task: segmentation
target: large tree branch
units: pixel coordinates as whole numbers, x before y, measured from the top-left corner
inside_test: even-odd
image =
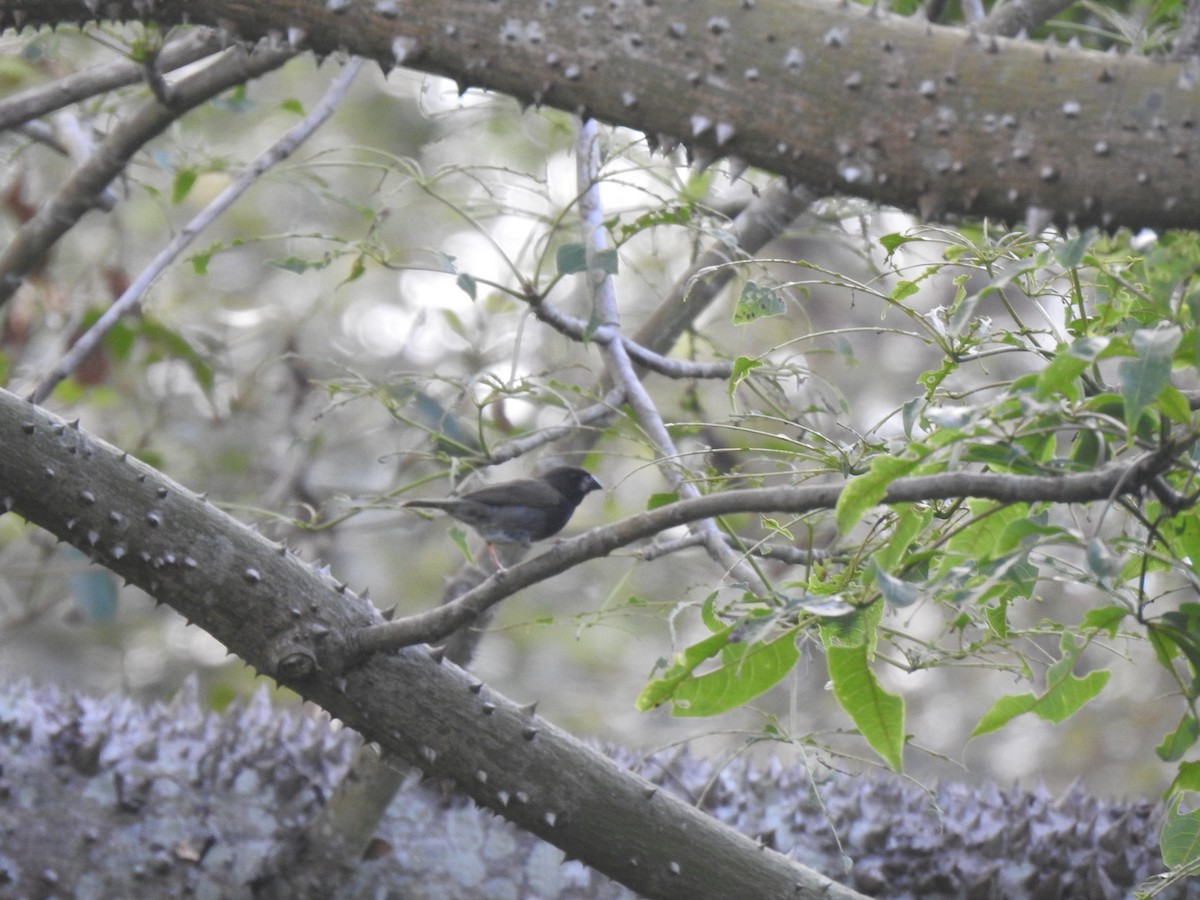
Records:
[[[647,897],[857,898],[861,896],[725,827],[690,806],[657,791],[648,781],[621,770],[610,760],[447,663],[418,648],[374,656],[348,671],[330,671],[321,664],[347,636],[382,620],[372,605],[283,547],[270,542],[157,471],[9,392],[0,391],[0,511],[13,511],[80,549],[205,629],[246,662],[293,689],[401,759],[449,782],[471,798]]]
[[[1003,39],[821,0],[732,4],[724,0],[643,4],[549,5],[537,0],[479,3],[468,0],[412,0],[403,4],[332,0],[280,0],[251,4],[235,0],[117,0],[101,5],[105,14],[118,19],[219,25],[247,39],[281,34],[322,54],[344,48],[390,67],[398,64],[623,125],[683,141],[700,161],[730,155],[824,191],[834,189],[935,217],[968,213],[1017,221],[1032,210],[1049,211],[1060,220],[1108,226],[1197,227],[1200,223],[1200,182],[1191,176],[1189,160],[1200,157],[1195,61],[1175,63]],[[91,16],[80,0],[0,0],[0,22],[19,25],[82,22]]]

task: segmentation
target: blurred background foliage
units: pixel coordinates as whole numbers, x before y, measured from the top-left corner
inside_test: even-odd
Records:
[[[559,274],[559,249],[578,241],[572,118],[399,70],[386,77],[369,68],[329,124],[207,231],[53,398],[50,405],[281,540],[402,615],[432,607],[463,558],[445,525],[398,511],[401,500],[533,472],[531,457],[473,473],[482,455],[510,440],[564,422],[603,395],[598,352],[537,322],[522,297],[524,279],[568,314],[589,319],[582,276]],[[1193,235],[1030,236],[986,222],[934,228],[845,199],[820,200],[739,274],[674,350],[678,356],[762,361],[741,381],[646,378],[688,464],[713,486],[841,481],[877,454],[903,454],[913,434],[976,427],[994,439],[1019,426],[992,413],[1018,378],[1042,371],[1068,333],[1076,306],[1146,282],[1146,253],[1155,257],[1169,314],[1188,315],[1197,246]],[[634,702],[663,661],[707,634],[702,609],[723,574],[697,548],[642,562],[636,549],[591,562],[504,602],[483,641],[475,667],[480,677],[579,735],[647,750],[689,740],[703,754],[767,753],[849,769],[878,764],[832,698],[820,642],[801,641],[799,662],[779,685],[742,708],[713,719],[671,717],[667,706],[639,713]],[[976,610],[959,622],[934,599],[888,610],[889,654],[911,664],[877,667],[883,686],[905,697],[912,743],[905,763],[917,776],[1062,785],[1078,779],[1095,792],[1123,795],[1161,791],[1176,774],[1152,750],[1180,717],[1179,688],[1139,634],[1104,636],[1084,650],[1080,671],[1100,664],[1114,673],[1101,698],[1058,726],[1028,716],[966,744],[978,717],[1000,696],[1024,690],[1056,659],[1062,631],[1111,598],[1079,542],[1039,561],[1035,599],[1012,610],[1008,639],[984,649]],[[0,338],[0,375],[8,389],[26,393],[141,268],[244,165],[316,103],[338,61],[302,58],[195,111],[140,153],[115,190],[114,210],[88,214],[9,304]],[[215,708],[252,689],[253,675],[204,634],[10,515],[0,519],[0,675],[163,699],[197,671]],[[760,174],[688,167],[681,151],[652,155],[637,133],[604,129],[602,196],[619,252],[617,288],[627,333],[646,321],[706,246],[729,241],[731,220],[768,181]],[[607,489],[580,507],[569,533],[638,512],[666,486],[638,426],[620,414],[574,445]],[[4,38],[2,84],[10,93],[107,60],[147,37],[140,28],[100,28]],[[7,237],[65,177],[70,166],[46,145],[17,132],[4,135],[1,228]],[[1136,21],[1135,38],[1178,15],[1178,4],[1126,8],[1082,6],[1062,28],[1088,41],[1113,41],[1114,21]],[[736,516],[729,525],[809,549],[843,551],[829,511],[779,522]],[[103,132],[149,94],[145,85],[103,95],[64,112],[82,129]],[[816,586],[828,570],[766,561],[762,569],[776,584]],[[894,513],[876,509],[853,539],[895,526]],[[1137,530],[1108,520],[1103,524],[1119,555]],[[1176,573],[1158,587],[1176,600],[1195,587]]]

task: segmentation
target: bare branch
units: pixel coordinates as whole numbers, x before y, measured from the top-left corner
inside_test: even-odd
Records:
[[[622,335],[620,339],[628,356],[640,367],[671,378],[728,379],[733,373],[733,363],[722,361],[701,362],[668,358]],[[565,336],[581,341],[588,337],[588,324],[557,309],[543,301],[533,307],[535,316]]]
[[[555,442],[575,433],[583,426],[604,421],[614,414],[623,402],[625,397],[623,389],[617,388],[609,391],[601,400],[582,409],[569,411],[568,421],[563,424],[540,429],[527,435],[509,440],[495,447],[489,455],[489,461],[494,464],[499,464],[516,458],[544,445]]]
[[[88,355],[125,313],[138,303],[160,274],[167,268],[201,231],[213,222],[252,186],[271,167],[287,158],[334,112],[363,65],[362,58],[353,58],[345,65],[324,96],[300,122],[260,155],[196,216],[164,247],[121,295],[76,342],[50,373],[31,394],[30,402],[41,403],[63,379],[67,378]]]
[[[156,100],[148,102],[136,113],[125,120],[99,145],[95,154],[75,170],[55,196],[49,200],[25,223],[0,255],[0,306],[7,302],[28,273],[36,269],[52,246],[88,211],[93,208],[107,185],[122,172],[134,153],[190,109],[224,91],[279,67],[296,53],[289,48],[275,49],[261,47],[249,52],[237,46],[207,68],[180,81],[174,89],[174,105],[166,108]]]
[[[145,69],[142,65],[126,60],[121,60],[63,77],[0,100],[0,131],[7,130],[87,98],[141,81],[145,76]],[[161,72],[173,70],[219,51],[227,45],[216,32],[209,29],[195,29],[166,45],[155,57],[156,69]]]
[[[678,451],[653,401],[636,372],[621,336],[620,315],[613,278],[596,265],[595,256],[608,248],[598,187],[599,157],[596,126],[593,120],[579,125],[576,144],[576,165],[581,219],[588,262],[587,276],[594,307],[592,316],[598,323],[592,337],[601,348],[607,374],[623,392],[641,428],[648,436],[660,460],[660,469],[682,498],[699,498],[699,491],[688,477],[683,477],[678,459]],[[709,555],[725,567],[729,575],[749,585],[750,589],[761,596],[767,596],[767,588],[758,574],[727,546],[720,531],[712,520],[706,519],[693,523],[693,530],[703,535]]]

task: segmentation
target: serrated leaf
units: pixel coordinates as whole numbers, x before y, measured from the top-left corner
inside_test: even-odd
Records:
[[[901,301],[919,292],[919,285],[912,281],[906,280],[901,280],[895,286],[890,293],[890,298],[895,301]]]

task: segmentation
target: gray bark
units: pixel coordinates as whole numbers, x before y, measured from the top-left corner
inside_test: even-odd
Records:
[[[89,553],[93,558],[203,627],[247,663],[293,689],[407,764],[411,764],[639,893],[650,897],[847,898],[859,895],[745,837],[652,786],[462,671],[417,647],[377,654],[348,668],[347,640],[382,619],[370,602],[337,583],[324,569],[305,563],[167,477],[44,410],[0,390],[0,511],[10,510]]]
[[[0,25],[75,24],[95,17],[92,8],[115,20],[214,24],[248,40],[271,36],[324,55],[342,49],[376,60],[386,69],[401,65],[453,78],[463,87],[483,87],[683,142],[700,162],[731,155],[824,192],[839,191],[938,218],[972,214],[1014,222],[1027,216],[1108,227],[1200,227],[1200,183],[1191,174],[1191,161],[1200,157],[1196,58],[1170,62],[1015,40],[893,16],[852,4],[784,0],[574,4],[519,0],[496,3],[450,0],[369,3],[356,0],[276,0],[253,4],[231,0],[129,0],[90,4],[72,0],[0,0]]]

